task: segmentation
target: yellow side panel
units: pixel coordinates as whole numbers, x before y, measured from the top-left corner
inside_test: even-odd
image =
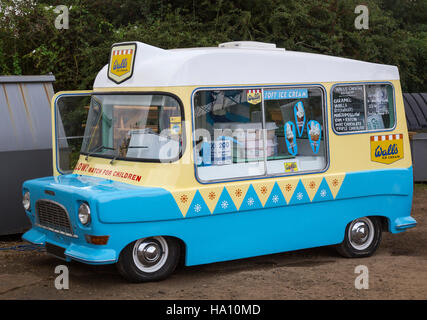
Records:
[[[110,166],[110,159],[97,158],[92,156],[86,161],[84,156],[80,157],[75,173],[100,177],[142,186],[162,187],[172,192],[182,212],[187,212],[196,190],[200,192],[208,207],[212,213],[224,186],[238,209],[242,205],[243,198],[251,184],[263,205],[267,200],[276,181],[287,202],[289,202],[300,179],[312,201],[324,177],[335,198],[345,178],[346,173],[359,171],[378,170],[393,168],[407,168],[411,166],[411,156],[401,89],[399,81],[391,81],[395,90],[396,118],[396,126],[394,130],[381,133],[369,133],[338,135],[332,130],[331,103],[330,89],[336,83],[322,83],[326,90],[327,98],[327,109],[329,157],[329,166],[326,172],[318,174],[312,174],[242,181],[207,184],[200,184],[196,179],[194,170],[192,132],[191,94],[196,87],[144,88],[107,88],[102,90],[98,89],[93,92],[131,91],[144,92],[151,92],[155,91],[172,93],[178,96],[184,104],[185,123],[182,129],[185,135],[186,143],[183,155],[179,161],[172,163],[156,163],[121,161],[117,160]],[[403,149],[400,159],[389,163],[382,163],[371,160],[371,136],[384,135],[402,134],[401,144]]]
[[[330,165],[328,173],[351,172],[357,171],[376,170],[395,168],[409,168],[412,164],[410,147],[403,101],[400,83],[399,81],[389,81],[394,85],[396,112],[396,128],[392,131],[386,131],[383,133],[373,132],[369,133],[338,135],[333,132],[331,126],[332,122],[331,113],[330,89],[333,84],[329,83],[324,85],[328,92],[328,109],[329,137]],[[403,134],[402,142],[403,150],[400,160],[388,164],[376,162],[371,160],[371,136],[386,135],[392,135],[395,134]]]

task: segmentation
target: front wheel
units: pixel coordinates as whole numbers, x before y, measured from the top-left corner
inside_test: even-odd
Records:
[[[354,258],[371,256],[377,249],[381,241],[382,231],[381,221],[374,217],[364,217],[352,221],[352,222],[347,225],[343,242],[337,247],[338,252],[345,257]]]
[[[144,282],[161,280],[169,276],[175,269],[178,263],[180,255],[180,247],[178,241],[172,238],[159,236],[140,239],[126,246],[121,253],[117,264],[117,268],[120,274],[128,280],[132,282]]]

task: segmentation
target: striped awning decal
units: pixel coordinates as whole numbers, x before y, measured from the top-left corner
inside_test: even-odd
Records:
[[[134,50],[132,49],[129,49],[125,50],[113,50],[113,55],[119,55],[128,54],[132,54]]]
[[[375,136],[371,136],[371,141],[379,141],[394,140],[403,139],[403,134],[392,134],[390,135],[385,135]]]

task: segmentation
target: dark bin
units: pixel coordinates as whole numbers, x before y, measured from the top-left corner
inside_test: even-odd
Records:
[[[52,74],[47,76],[0,76],[0,202],[0,235],[20,233],[29,228],[30,224],[22,206],[22,183],[26,180],[34,178],[52,175],[51,116],[50,101],[54,93],[52,83],[56,80]]]
[[[414,174],[414,182],[427,182],[427,93],[404,93],[403,97],[404,99],[405,111],[407,120],[408,130],[410,133],[411,141],[410,139]]]

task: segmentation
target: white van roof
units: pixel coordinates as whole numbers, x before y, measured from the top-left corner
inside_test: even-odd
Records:
[[[246,41],[220,44],[217,48],[194,48],[165,50],[136,41],[137,46],[133,76],[119,85],[107,78],[108,64],[99,72],[94,83],[94,88],[121,87],[156,87],[179,86],[212,86],[305,83],[335,82],[342,81],[376,81],[399,80],[399,73],[396,66],[386,65],[324,55],[289,51],[278,48],[273,44],[268,44]]]

